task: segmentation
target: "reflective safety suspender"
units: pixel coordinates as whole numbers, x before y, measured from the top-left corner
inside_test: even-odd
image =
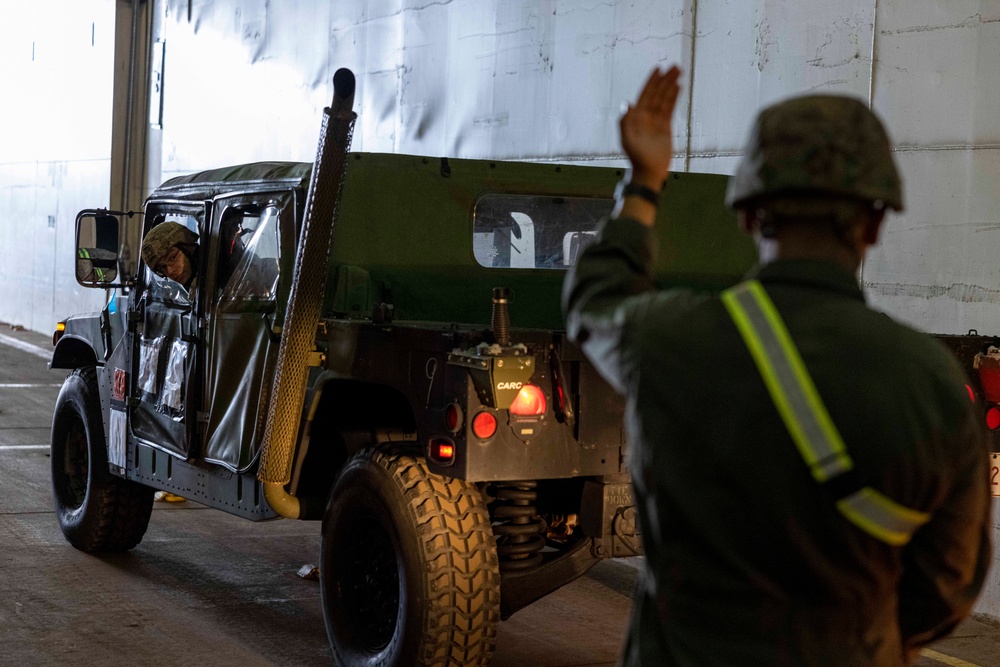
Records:
[[[80,247],[79,250],[79,257],[83,259],[87,259],[91,261],[91,267],[98,281],[104,281],[104,269],[93,265],[93,258],[91,258],[89,251],[85,248]]]
[[[837,429],[823,403],[781,317],[761,284],[754,279],[740,284],[722,293],[722,301],[736,325],[753,358],[774,403],[798,450],[815,480],[832,492],[838,509],[848,521],[881,541],[897,546],[906,544],[917,529],[930,519],[930,515],[901,505],[871,487],[849,482],[857,478],[852,472],[854,464]]]

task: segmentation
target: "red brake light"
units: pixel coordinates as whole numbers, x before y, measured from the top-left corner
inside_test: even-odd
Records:
[[[987,409],[985,417],[987,426],[991,431],[1000,428],[1000,408],[994,405]]]
[[[447,439],[438,437],[430,440],[430,454],[431,458],[441,463],[447,464],[453,462],[455,451],[453,443]]]
[[[497,429],[497,422],[496,418],[492,413],[483,411],[477,414],[474,419],[472,425],[473,433],[479,438],[484,440],[493,436]]]
[[[509,409],[512,414],[520,416],[528,416],[541,415],[545,413],[547,405],[544,393],[539,387],[531,384],[525,384],[521,388],[511,405]]]
[[[975,403],[975,394],[973,389],[970,384],[965,384],[971,402]]]

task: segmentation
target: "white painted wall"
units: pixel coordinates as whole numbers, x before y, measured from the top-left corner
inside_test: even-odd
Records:
[[[74,220],[77,210],[88,206],[108,206],[109,186],[114,0],[35,0],[31,3],[4,2],[0,26],[0,144],[0,321],[50,333],[56,320],[71,313],[101,308],[105,292],[78,287],[73,274]]]
[[[1000,197],[996,182],[1000,173],[1000,115],[996,111],[1000,103],[997,64],[1000,60],[1000,1],[954,0],[937,3],[915,3],[900,0],[880,4],[875,95],[876,108],[883,109],[900,148],[897,155],[906,180],[908,211],[891,220],[880,247],[866,267],[864,279],[876,305],[930,331],[961,334],[973,327],[983,333],[1000,332],[1000,266],[992,257],[1000,246]]]
[[[333,72],[342,65],[354,69],[359,83],[354,149],[434,155],[620,164],[615,119],[653,65],[677,62],[685,69],[686,95],[678,108],[675,169],[729,174],[738,159],[747,127],[758,107],[789,95],[810,91],[850,93],[870,102],[890,128],[906,187],[907,211],[889,219],[883,239],[864,265],[863,279],[873,304],[927,331],[1000,333],[1000,207],[1000,64],[1000,0],[346,0],[156,0],[163,17],[159,38],[165,41],[162,177],[257,159],[311,160]],[[0,89],[19,102],[0,106],[0,319],[47,332],[58,317],[99,304],[103,294],[77,288],[72,277],[72,216],[76,209],[108,202],[113,0],[37,1],[8,6],[0,26]],[[979,610],[1000,619],[1000,569],[996,567]]]

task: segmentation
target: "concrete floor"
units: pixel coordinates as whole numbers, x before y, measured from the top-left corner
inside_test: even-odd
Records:
[[[0,452],[0,538],[5,546],[0,557],[0,665],[227,665],[330,665],[317,584],[295,575],[303,564],[316,561],[319,547],[318,524],[287,521],[252,523],[190,503],[157,503],[149,530],[140,545],[128,554],[96,557],[74,550],[64,540],[49,508],[48,459],[42,450]],[[619,562],[613,564],[522,611],[501,625],[495,666],[613,665],[631,603],[627,593],[635,577],[635,569]]]
[[[47,336],[0,327],[0,667],[73,664],[79,666],[210,665],[250,667],[258,665],[330,665],[316,583],[296,576],[300,566],[318,559],[319,524],[288,521],[253,523],[190,503],[157,503],[146,537],[136,549],[124,555],[93,557],[73,549],[63,539],[51,509],[47,444],[53,403],[65,373],[46,369]],[[514,615],[500,626],[496,667],[594,667],[614,664],[626,626],[636,574],[635,561],[611,561],[600,564],[584,577]],[[926,650],[918,666],[1000,667],[1000,628],[971,619],[949,638]]]

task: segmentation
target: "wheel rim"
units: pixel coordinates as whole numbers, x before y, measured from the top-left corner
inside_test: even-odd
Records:
[[[355,642],[366,651],[376,653],[388,646],[395,632],[399,614],[400,586],[397,556],[390,535],[374,516],[367,514],[355,518],[348,529],[343,544],[357,545],[338,555],[335,568],[338,594],[342,609],[347,611],[344,619],[350,627]]]
[[[86,497],[88,474],[89,458],[86,434],[82,422],[77,419],[72,419],[64,439],[64,449],[62,459],[63,481],[62,486],[65,503],[75,509],[82,506]]]

